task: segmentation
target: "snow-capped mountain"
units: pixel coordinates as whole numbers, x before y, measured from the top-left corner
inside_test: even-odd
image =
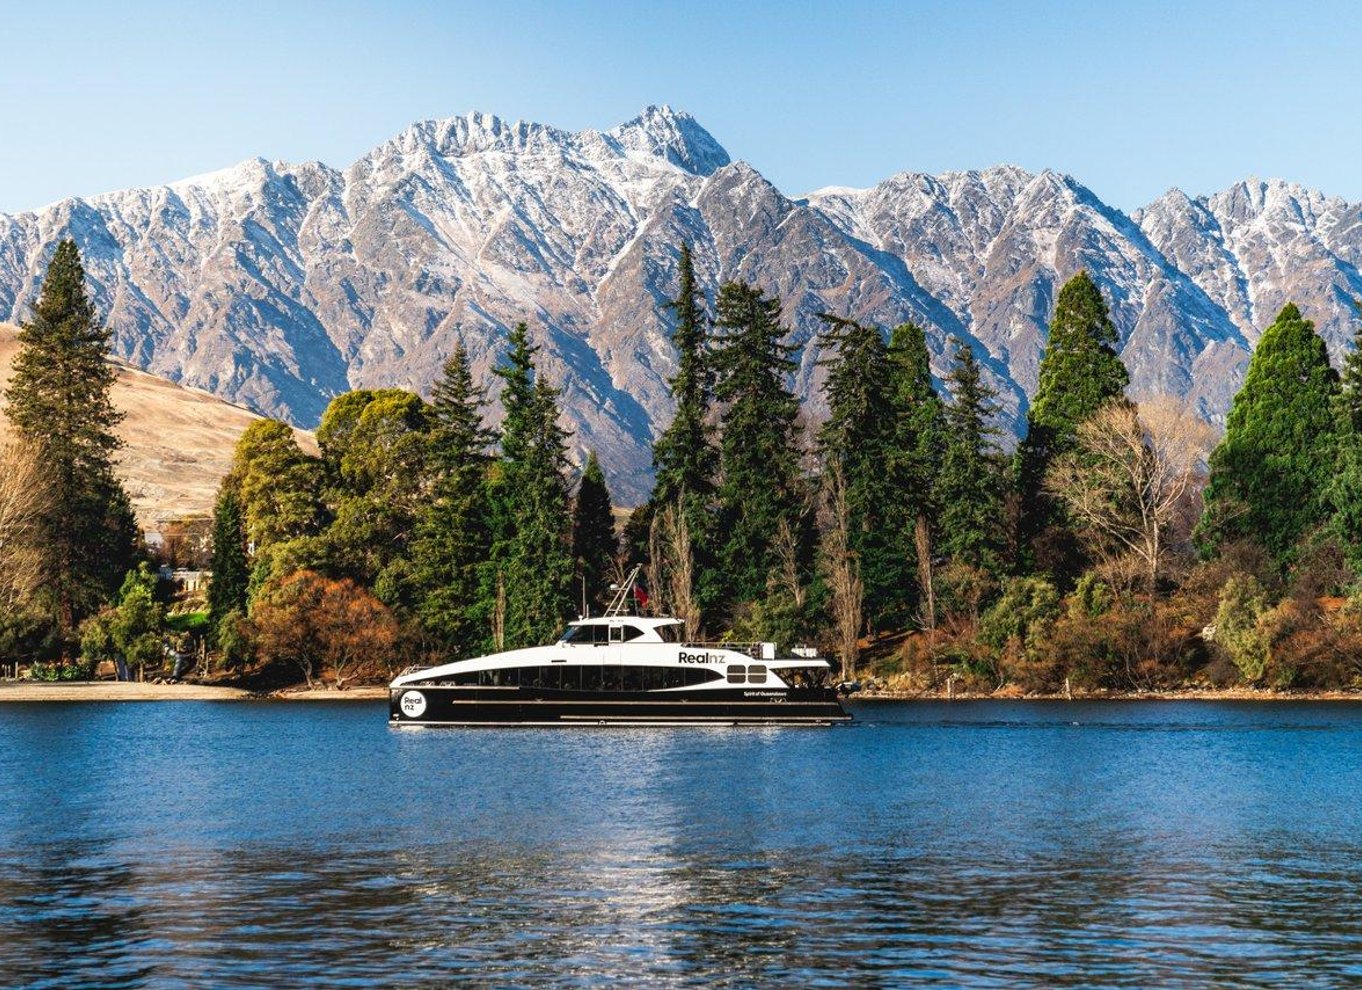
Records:
[[[463,340],[483,376],[499,358],[508,326],[523,318],[535,329],[547,373],[564,386],[565,415],[577,449],[597,448],[621,503],[642,499],[650,486],[649,443],[672,414],[665,379],[675,369],[666,299],[675,292],[676,247],[688,240],[707,288],[726,278],[748,279],[782,296],[794,343],[805,345],[795,385],[818,412],[817,312],[830,311],[889,326],[909,318],[927,325],[938,372],[944,373],[952,334],[976,345],[1015,425],[1035,381],[1054,295],[1067,277],[1087,267],[1109,296],[1137,395],[1166,392],[1193,397],[1208,417],[1222,416],[1240,380],[1252,342],[1284,300],[1295,299],[1337,349],[1351,332],[1351,295],[1361,295],[1362,209],[1285,183],[1249,181],[1210,198],[1191,199],[1176,190],[1129,218],[1066,175],[1006,167],[934,176],[904,173],[866,190],[827,189],[793,200],[724,149],[692,116],[652,106],[611,131],[575,133],[478,114],[416,124],[342,171],[314,162],[293,165],[260,159],[165,186],[63,201],[35,212],[0,217],[0,319],[22,319],[56,240],[75,237],[121,356],[146,369],[306,426],[314,425],[330,397],[352,387],[390,385],[426,390],[457,341]]]

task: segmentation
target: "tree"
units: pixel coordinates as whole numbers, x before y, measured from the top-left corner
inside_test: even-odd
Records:
[[[267,664],[291,665],[302,675],[310,689],[317,679],[330,675],[338,689],[357,676],[388,676],[392,670],[398,636],[398,624],[389,610],[375,597],[350,579],[336,580],[306,569],[269,582],[252,610],[250,625],[256,653]]]
[[[997,432],[993,422],[999,408],[995,401],[996,392],[983,381],[979,365],[969,344],[956,340],[954,362],[946,383],[952,396],[944,411],[944,450],[937,487],[942,551],[958,562],[996,574],[1000,568],[1002,504],[1002,477],[994,438]]]
[[[0,444],[0,614],[15,614],[33,607],[44,583],[43,521],[52,510],[52,490],[48,487],[38,449],[20,437]]]
[[[1261,337],[1228,417],[1225,436],[1210,457],[1210,479],[1205,495],[1206,511],[1198,530],[1201,547],[1209,553],[1227,540],[1249,539],[1258,540],[1280,566],[1290,564],[1303,537],[1327,519],[1328,491],[1338,451],[1338,375],[1330,365],[1325,344],[1294,304],[1288,303]]]
[[[853,547],[854,518],[840,455],[832,454],[824,472],[825,502],[825,519],[820,550],[820,561],[830,592],[830,605],[838,642],[842,680],[849,680],[854,673],[859,654],[859,637],[862,624],[865,594],[860,557]]]
[[[246,609],[250,570],[245,544],[246,538],[244,521],[238,497],[231,485],[224,485],[220,490],[214,512],[212,536],[212,576],[208,591],[210,635],[216,636],[217,629],[228,614],[235,612],[244,613]]]
[[[829,519],[844,518],[849,553],[857,559],[858,582],[864,591],[864,609],[873,617],[898,610],[911,563],[901,538],[911,531],[902,520],[905,493],[889,487],[896,475],[886,469],[899,453],[893,444],[903,426],[899,415],[911,415],[911,411],[894,409],[894,373],[880,328],[824,314],[819,315],[828,328],[821,340],[826,347],[835,348],[835,356],[822,362],[829,370],[823,386],[830,414],[818,431],[818,445],[827,469],[837,471],[836,500],[844,512],[830,514]],[[864,610],[858,602],[857,615]]]
[[[417,615],[426,632],[436,637],[455,656],[468,656],[484,638],[477,615],[479,574],[491,550],[485,487],[490,460],[487,450],[496,435],[485,427],[482,415],[485,395],[474,383],[466,351],[461,343],[443,367],[442,376],[432,389],[432,404],[435,426],[430,439],[429,467],[433,474],[433,496],[419,516],[412,552],[412,576]]]
[[[696,624],[721,592],[713,551],[716,452],[709,418],[715,377],[709,346],[709,321],[702,292],[696,280],[690,246],[683,243],[678,263],[678,295],[667,304],[676,318],[672,341],[678,353],[677,373],[668,380],[677,408],[672,422],[654,444],[653,457],[656,479],[646,514],[649,531],[654,518],[668,505],[685,518],[670,518],[666,527],[673,537],[684,530],[689,561],[670,561],[665,568],[673,580],[684,574],[692,583],[682,596],[693,605],[692,619]],[[675,553],[679,544],[671,538],[665,541]]]
[[[1167,532],[1199,478],[1197,468],[1210,446],[1211,428],[1188,408],[1152,402],[1147,412],[1122,399],[1111,401],[1078,427],[1074,449],[1054,460],[1046,480],[1046,491],[1064,504],[1091,554],[1099,559],[1132,554],[1142,563],[1151,596],[1156,592],[1161,565],[1168,552]]]
[[[1046,569],[1061,572],[1074,569],[1076,564],[1060,507],[1044,491],[1044,477],[1055,458],[1074,448],[1078,426],[1093,415],[1105,403],[1122,395],[1129,382],[1129,375],[1114,349],[1119,337],[1101,293],[1086,271],[1081,271],[1061,287],[1039,371],[1039,383],[1028,412],[1027,433],[1017,451],[1018,486],[1021,499],[1021,538],[1024,553],[1034,554],[1037,563]]]
[[[594,451],[590,451],[581,477],[573,507],[572,530],[573,557],[577,563],[578,573],[587,605],[601,605],[609,584],[610,575],[618,553],[610,496],[602,469]]]
[[[936,488],[942,453],[944,406],[934,386],[924,329],[914,323],[905,323],[893,329],[888,350],[893,432],[885,469],[889,503],[898,510],[890,515],[888,524],[897,536],[897,549],[905,563],[905,574],[916,564],[917,597],[923,619],[929,630],[935,626],[935,593],[932,558],[935,535],[932,521],[938,514]]]
[[[1362,574],[1362,319],[1358,320],[1354,333],[1352,349],[1345,359],[1341,378],[1340,411],[1338,426],[1339,447],[1336,473],[1329,490],[1333,525],[1349,566],[1356,574]],[[1358,315],[1362,318],[1362,302],[1354,300]]]
[[[780,301],[747,283],[727,282],[720,289],[717,307],[717,327],[722,331],[714,358],[717,375],[716,397],[725,404],[721,420],[720,460],[722,479],[718,494],[721,569],[726,579],[729,605],[758,598],[766,589],[768,575],[777,568],[775,539],[782,524],[795,532],[803,528],[797,435],[798,401],[785,385],[785,379],[794,369],[793,348],[780,343],[785,333],[780,321]]]
[[[327,520],[321,497],[322,477],[321,464],[300,449],[289,426],[276,420],[259,420],[249,425],[237,442],[228,483],[236,488],[248,538],[259,552],[274,544],[320,533]]]
[[[99,325],[85,287],[85,275],[75,243],[67,238],[58,244],[30,320],[22,324],[8,394],[8,415],[20,438],[36,447],[50,498],[39,520],[43,565],[38,593],[64,637],[73,632],[81,618],[94,612],[114,591],[133,558],[136,542],[136,526],[128,496],[113,471],[113,456],[120,444],[113,431],[121,419],[109,396],[117,374],[107,360],[111,331]]]
[[[158,666],[164,656],[163,637],[165,622],[164,609],[156,599],[157,573],[144,561],[126,574],[115,605],[88,619],[81,628],[81,653],[89,661],[120,660],[130,669],[144,670],[147,665]]]
[[[555,636],[570,611],[573,564],[568,543],[570,532],[567,489],[563,478],[566,465],[565,433],[558,424],[557,390],[535,372],[534,355],[538,348],[530,344],[527,325],[520,323],[510,333],[510,349],[504,363],[493,372],[505,383],[501,396],[505,414],[501,433],[502,465],[492,479],[491,498],[497,503],[490,565],[482,585],[484,603],[504,597],[504,643],[507,648],[537,645]]]

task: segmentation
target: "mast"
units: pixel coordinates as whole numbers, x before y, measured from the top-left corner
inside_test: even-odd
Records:
[[[604,613],[605,617],[619,617],[632,614],[628,609],[642,564],[637,564],[629,573],[625,580],[617,588],[616,593]]]

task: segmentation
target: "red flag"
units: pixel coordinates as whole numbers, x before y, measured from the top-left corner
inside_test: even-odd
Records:
[[[633,596],[640,608],[647,609],[650,599],[645,589],[640,584],[635,584],[633,590]]]

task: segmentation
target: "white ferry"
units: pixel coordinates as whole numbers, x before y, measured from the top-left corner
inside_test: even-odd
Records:
[[[621,614],[633,584],[627,582],[604,617],[572,621],[558,641],[550,645],[514,650],[403,673],[390,683],[390,724],[397,726],[484,725],[534,725],[831,724],[852,719],[841,704],[829,661],[812,655],[776,657],[774,643],[685,643],[681,619]]]

